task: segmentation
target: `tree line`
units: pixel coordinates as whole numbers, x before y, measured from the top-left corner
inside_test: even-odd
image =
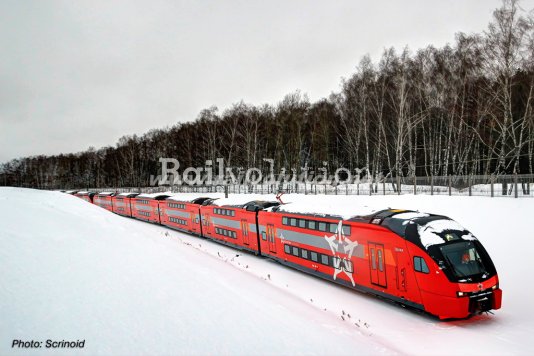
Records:
[[[142,135],[123,136],[115,145],[98,149],[90,148],[84,152],[46,156],[42,155],[15,159],[0,166],[0,184],[44,188],[115,187],[149,186],[151,175],[157,175],[160,170],[159,157],[171,157],[180,160],[181,168],[203,166],[205,161],[223,157],[226,165],[245,168],[267,166],[262,158],[273,158],[276,169],[295,170],[299,173],[303,166],[313,170],[326,164],[331,169],[345,167],[352,170],[358,168],[375,176],[420,176],[533,173],[534,129],[534,16],[522,10],[516,0],[505,0],[500,8],[496,9],[486,31],[479,34],[457,33],[454,43],[440,48],[430,46],[412,53],[407,47],[400,54],[392,48],[386,49],[376,64],[367,56],[363,57],[351,76],[342,80],[340,91],[314,103],[298,91],[287,95],[278,104],[257,106],[239,102],[220,112],[215,106],[202,110],[194,121],[177,124],[169,128],[152,130]]]

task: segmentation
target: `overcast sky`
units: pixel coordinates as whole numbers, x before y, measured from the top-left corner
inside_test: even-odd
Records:
[[[407,45],[413,50],[432,44],[438,47],[453,41],[455,32],[480,32],[485,29],[493,10],[500,5],[500,0],[475,0],[359,1],[353,0],[317,1],[266,0],[172,1],[91,1],[0,0],[0,163],[20,156],[76,152],[95,146],[114,145],[120,136],[134,133],[141,134],[152,128],[159,128],[194,119],[202,109],[215,105],[222,110],[241,100],[249,104],[276,103],[286,94],[299,89],[314,101],[339,90],[341,79],[353,73],[362,56],[369,53],[375,61],[386,47],[402,48]],[[534,0],[520,2],[525,9],[532,9]]]

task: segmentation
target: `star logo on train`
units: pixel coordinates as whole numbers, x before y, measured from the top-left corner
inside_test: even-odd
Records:
[[[325,238],[333,254],[334,268],[335,269],[333,277],[336,281],[338,274],[343,273],[349,278],[353,286],[356,286],[352,275],[353,271],[353,267],[351,261],[351,259],[355,249],[358,245],[358,241],[352,241],[344,234],[342,226],[342,220],[339,220],[338,226],[334,235],[329,236],[325,235]],[[347,256],[343,258],[342,254]]]

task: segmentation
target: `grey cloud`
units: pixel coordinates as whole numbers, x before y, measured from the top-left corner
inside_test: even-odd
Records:
[[[201,109],[214,105],[224,108],[242,99],[252,104],[277,103],[286,93],[300,89],[314,101],[338,89],[341,77],[350,75],[364,54],[370,53],[376,60],[385,47],[394,46],[398,48],[408,45],[413,49],[432,44],[439,46],[453,39],[456,31],[479,32],[485,28],[493,9],[499,6],[499,1],[420,0],[416,1],[169,1],[17,1],[3,0],[0,6],[0,162],[20,156],[80,151],[92,146],[113,145],[122,134],[142,133],[150,129],[194,119]],[[533,1],[523,1],[524,8],[531,8]]]

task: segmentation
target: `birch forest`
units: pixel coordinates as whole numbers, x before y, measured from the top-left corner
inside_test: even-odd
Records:
[[[213,107],[204,109],[191,121],[160,129],[154,129],[142,135],[124,136],[112,146],[78,152],[47,156],[42,155],[20,158],[0,165],[0,184],[44,188],[123,187],[149,186],[149,177],[161,171],[159,157],[177,158],[180,162],[181,170],[187,167],[203,167],[206,161],[223,157],[227,166],[267,169],[265,158],[273,159],[276,172],[282,168],[299,171],[304,167],[314,170],[327,164],[330,171],[342,167],[353,170],[358,168],[375,176],[425,176],[533,173],[534,156],[534,15],[522,9],[517,1],[507,0],[494,13],[485,31],[478,34],[458,33],[449,45],[439,48],[429,45],[421,50],[387,48],[376,62],[367,56],[355,61],[355,71],[341,81],[339,89],[327,98],[312,102],[299,91],[288,94],[277,103],[254,106],[238,100],[230,108],[220,109]]]

